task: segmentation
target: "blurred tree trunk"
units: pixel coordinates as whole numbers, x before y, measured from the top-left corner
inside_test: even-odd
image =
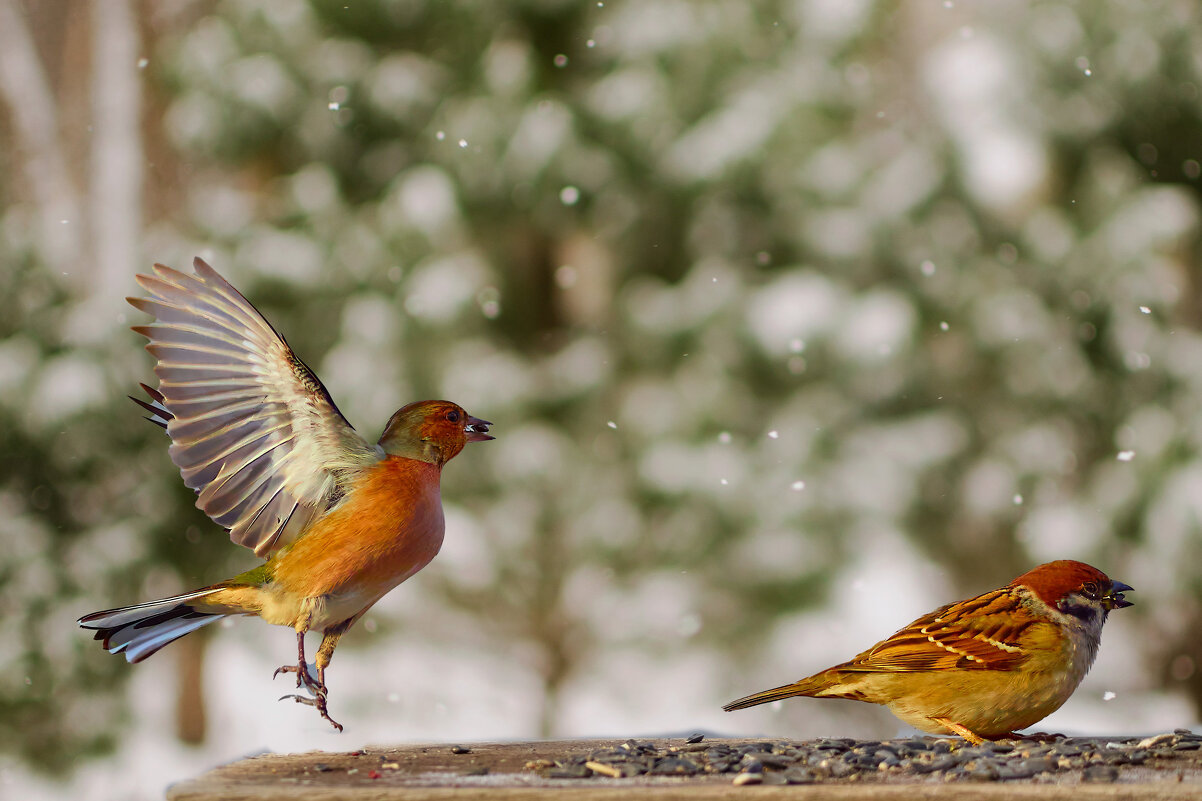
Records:
[[[15,140],[26,167],[24,188],[36,207],[35,222],[38,232],[37,241],[46,260],[56,274],[73,269],[78,262],[82,233],[82,212],[78,188],[69,168],[67,149],[60,133],[59,106],[54,87],[44,63],[56,60],[40,57],[25,11],[13,0],[0,0],[0,93],[8,107]],[[59,19],[65,22],[70,16],[66,7]]]
[[[90,195],[90,214],[96,272],[92,277],[92,296],[104,304],[121,295],[132,267],[138,262],[142,227],[143,150],[141,139],[140,33],[129,0],[109,0],[92,6],[93,86]]]
[[[176,653],[178,682],[176,697],[176,736],[182,742],[192,745],[198,745],[204,742],[206,737],[206,718],[203,677],[205,657],[209,638],[206,632],[201,631],[181,639],[174,647]]]

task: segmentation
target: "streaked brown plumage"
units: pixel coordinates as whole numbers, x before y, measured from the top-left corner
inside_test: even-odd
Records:
[[[723,707],[730,711],[795,696],[846,698],[885,705],[902,720],[924,731],[941,734],[956,733],[976,743],[1033,725],[1061,706],[1078,686],[1096,656],[1101,630],[1110,609],[1132,605],[1121,595],[1132,588],[1081,562],[1062,560],[1038,566],[1002,588],[934,610],[851,660],[799,681],[742,698]]]

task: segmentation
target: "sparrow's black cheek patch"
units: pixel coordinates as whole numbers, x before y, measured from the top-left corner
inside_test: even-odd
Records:
[[[1095,622],[1098,616],[1102,614],[1102,610],[1097,606],[1079,601],[1073,598],[1067,598],[1060,601],[1057,606],[1060,611],[1066,614],[1071,615],[1081,620],[1087,624],[1091,624]]]

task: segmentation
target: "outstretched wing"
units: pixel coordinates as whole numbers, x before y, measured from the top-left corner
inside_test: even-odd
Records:
[[[341,491],[340,484],[348,473],[379,458],[376,451],[351,428],[321,383],[249,301],[199,257],[191,276],[156,263],[153,275],[137,275],[137,281],[151,297],[126,299],[131,305],[156,317],[152,324],[132,327],[151,341],[145,348],[157,359],[154,371],[160,382],[156,399],[168,414],[151,412],[164,419],[172,442],[169,451],[187,486],[198,492],[197,506],[230,532],[231,540],[264,556],[296,537]]]
[[[966,601],[943,607],[917,620],[872,648],[833,670],[853,672],[904,672],[952,669],[1010,670],[1018,667],[1030,656],[1025,644],[1039,634],[1032,628],[1044,625],[1014,601],[1009,588],[1003,588]]]

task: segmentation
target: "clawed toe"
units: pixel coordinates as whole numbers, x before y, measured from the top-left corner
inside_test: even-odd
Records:
[[[304,634],[308,627],[302,627],[297,630],[297,664],[280,666],[273,674],[273,680],[282,673],[296,673],[296,687],[307,689],[313,696],[291,694],[280,697],[281,701],[290,698],[301,704],[312,706],[340,733],[344,727],[329,716],[327,710],[328,691],[324,679],[324,666],[328,664],[330,655],[341,631],[333,633],[327,631],[323,640],[322,649],[318,651],[316,677],[310,673],[304,650]]]
[[[297,665],[285,665],[276,669],[272,675],[273,680],[278,677],[281,673],[296,673],[296,687],[305,687],[316,694],[320,692],[324,693],[325,689],[323,685],[314,678],[309,671],[307,665],[303,666]]]
[[[290,694],[282,696],[278,700],[282,701],[288,699],[292,699],[298,703],[315,707],[322,718],[328,721],[337,731],[341,733],[344,727],[339,723],[330,717],[327,710],[326,700],[327,692],[323,686],[320,693],[315,697],[311,697],[294,694]]]
[[[295,666],[289,665],[285,665],[276,669],[273,673],[272,680],[276,678],[282,673],[296,673],[297,677],[296,681],[297,687],[301,687],[303,680],[301,676],[301,671]]]
[[[304,688],[312,693],[312,697],[298,694],[290,694],[282,696],[279,700],[292,699],[296,702],[316,708],[323,718],[333,725],[338,732],[343,731],[343,726],[328,716],[327,707],[328,690],[323,681],[310,675],[307,664],[302,663],[298,665],[285,665],[276,669],[273,674],[273,680],[282,673],[295,673],[297,676],[296,687]]]

